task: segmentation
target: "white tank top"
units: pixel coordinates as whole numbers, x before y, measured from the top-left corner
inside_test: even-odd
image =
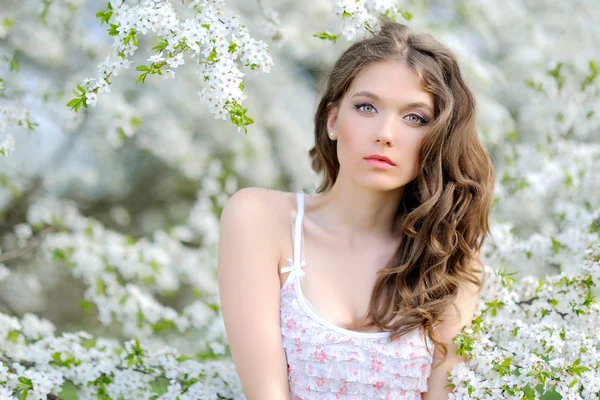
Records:
[[[293,258],[288,258],[289,266],[282,268],[281,272],[291,272],[280,290],[280,314],[282,337],[287,360],[291,400],[357,400],[362,399],[421,400],[421,392],[427,391],[427,380],[430,375],[433,356],[433,343],[421,327],[392,342],[389,341],[390,332],[361,332],[344,329],[324,319],[303,295],[300,282],[305,276],[301,245],[303,241],[302,230],[302,221],[304,213],[304,193],[297,193],[298,208],[293,228],[294,249]],[[425,346],[426,339],[429,351]]]

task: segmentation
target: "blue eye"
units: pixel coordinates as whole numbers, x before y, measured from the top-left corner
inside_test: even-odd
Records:
[[[409,122],[414,122],[423,125],[429,122],[427,119],[418,114],[412,113],[407,116],[409,117],[417,117],[417,120],[412,120]]]
[[[359,103],[354,105],[354,107],[357,109],[361,109],[366,106],[370,107],[374,110],[375,110],[374,106],[372,104],[368,103]],[[366,112],[369,113],[373,113],[371,112]],[[364,109],[361,111],[365,111]]]
[[[375,108],[372,104],[368,103],[357,103],[359,104],[354,104],[354,107],[364,112],[364,113],[371,114],[376,112]],[[411,122],[416,124],[423,125],[427,124],[429,121],[428,119],[420,115],[415,113],[410,113],[412,114],[408,114],[408,117],[416,117],[416,119],[408,120]],[[369,107],[373,109],[373,112],[369,111],[366,111],[364,107]]]

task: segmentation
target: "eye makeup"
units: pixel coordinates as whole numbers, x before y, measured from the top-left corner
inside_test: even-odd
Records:
[[[363,108],[368,106],[376,110],[376,109],[373,104],[369,103],[358,103],[354,104],[355,109],[360,110],[362,109],[363,112],[367,114],[373,114],[373,112],[365,112]],[[418,122],[420,125],[424,125],[428,123],[429,119],[428,118],[417,113],[411,113],[406,116],[414,116],[418,117],[420,121]],[[412,122],[414,121],[409,121]]]

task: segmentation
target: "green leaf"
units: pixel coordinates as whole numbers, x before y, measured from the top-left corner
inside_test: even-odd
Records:
[[[526,85],[531,88],[537,91],[543,91],[543,85],[540,83],[535,83],[534,81],[530,80],[525,80]]]
[[[216,50],[214,47],[211,51],[211,52],[207,58],[207,61],[212,62],[216,62],[217,60],[217,55]]]
[[[459,333],[453,339],[454,344],[458,345],[456,352],[457,355],[465,356],[473,350],[474,339],[470,338],[463,334]]]
[[[96,13],[96,18],[100,18],[100,22],[101,26],[105,23],[109,24],[110,19],[112,16],[112,11],[101,11]]]
[[[595,60],[590,60],[589,63],[589,67],[591,71],[591,74],[585,78],[582,82],[581,89],[584,90],[587,86],[592,84],[597,77],[599,72],[598,66]]]
[[[552,69],[547,71],[547,75],[551,76],[556,78],[556,77],[560,76],[560,71],[564,63],[560,62],[558,63],[557,63],[556,67]]]
[[[219,307],[218,304],[214,303],[206,303],[207,307],[211,309],[216,313],[220,312],[219,311]]]
[[[84,103],[84,98],[80,97],[73,99],[67,103],[67,106],[71,107],[71,109],[77,112],[79,109]]]
[[[97,278],[96,282],[97,284],[97,289],[96,294],[98,295],[102,295],[104,294],[106,289],[106,285],[104,281],[100,278]]]
[[[231,104],[227,110],[230,115],[230,119],[233,124],[240,127],[244,130],[244,134],[247,134],[248,130],[247,131],[246,125],[250,125],[250,124],[254,123],[254,119],[246,115],[247,111],[247,108],[244,108],[238,103],[234,100],[233,104]]]
[[[7,336],[7,337],[9,341],[13,343],[17,343],[18,338],[19,334],[19,331],[14,330],[10,330]]]
[[[12,71],[20,71],[20,66],[18,61],[14,56],[10,62],[10,65],[9,70]]]
[[[4,28],[8,30],[11,29],[14,24],[14,20],[13,20],[9,18],[5,18],[2,24],[4,27]]]
[[[92,311],[92,307],[93,303],[90,301],[85,299],[81,299],[78,303],[79,306],[84,309],[85,312],[89,313]]]
[[[405,20],[410,21],[413,17],[413,16],[410,12],[406,11],[401,11],[401,13],[404,19],[407,19]]]
[[[336,43],[336,41],[339,36],[340,35],[336,35],[329,32],[320,32],[322,33],[317,33],[313,34],[313,37],[316,37],[323,40],[329,40],[333,42],[334,43]]]
[[[559,90],[562,88],[565,82],[565,77],[560,74],[562,66],[565,65],[561,62],[560,62],[558,63],[557,63],[556,67],[550,70],[546,71],[547,75],[548,75],[554,78],[557,84]]]
[[[565,188],[568,189],[569,189],[572,184],[573,180],[572,176],[566,171],[565,172]]]
[[[146,72],[137,77],[137,78],[135,83],[138,84],[140,82],[145,83],[145,79],[148,74],[148,72]]]
[[[31,386],[32,383],[30,379],[22,376],[18,378],[18,381],[26,385],[27,385]]]
[[[108,30],[108,34],[111,36],[117,36],[119,33],[117,29],[120,26],[116,24],[110,24],[110,29]]]
[[[512,142],[516,142],[519,136],[517,131],[515,130],[513,130],[509,132],[507,136],[507,139]]]
[[[72,107],[73,108],[77,103],[81,101],[81,99],[77,98],[75,98],[73,99],[67,103],[68,108],[69,107]]]
[[[35,126],[39,126],[39,124],[35,122],[32,122],[28,120],[26,120],[27,128],[29,132],[31,132],[35,130],[34,128]]]
[[[82,340],[80,344],[81,344],[81,346],[89,350],[95,346],[96,346],[96,340],[92,339],[88,339],[86,340]]]
[[[504,375],[510,374],[510,368],[512,360],[512,359],[513,358],[509,357],[505,359],[504,359],[502,363],[498,364],[497,364],[491,369],[498,372],[500,376],[501,377],[506,376]]]
[[[131,125],[135,128],[137,128],[141,125],[142,121],[143,120],[139,117],[136,116],[132,117],[130,121]]]
[[[144,65],[140,65],[136,67],[136,70],[139,71],[150,71],[150,68],[148,66]]]
[[[156,41],[158,44],[151,49],[156,52],[161,52],[165,49],[168,44],[168,41],[162,38],[158,37],[157,36]]]
[[[581,359],[579,358],[575,360],[571,366],[567,367],[567,371],[570,373],[578,376],[581,377],[582,372],[585,372],[590,371],[590,368],[583,366],[580,365]]]
[[[567,248],[567,246],[558,241],[552,236],[551,238],[552,244],[552,250],[553,254],[558,254],[561,248]]]
[[[167,330],[171,330],[176,328],[176,326],[174,322],[163,318],[157,322],[153,324],[152,325],[153,332],[156,333],[162,332]]]

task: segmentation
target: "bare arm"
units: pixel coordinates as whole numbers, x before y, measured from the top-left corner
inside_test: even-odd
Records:
[[[446,344],[448,352],[446,360],[440,365],[432,371],[428,381],[428,391],[422,394],[422,400],[433,400],[448,399],[449,394],[453,391],[452,387],[445,387],[450,383],[448,379],[448,373],[455,364],[466,361],[466,357],[456,355],[458,346],[452,343],[453,338],[460,332],[464,326],[470,326],[476,308],[479,295],[479,287],[467,281],[460,289],[454,303],[460,311],[460,315],[457,314],[456,310],[453,306],[449,306],[442,318],[446,321],[436,327],[436,331],[439,335],[442,343]],[[433,367],[438,365],[443,355],[436,349],[434,355]],[[481,265],[480,259],[474,265]]]
[[[280,305],[280,283],[277,271],[279,256],[273,213],[268,200],[274,195],[265,189],[255,188],[245,188],[234,194],[227,203],[221,215],[218,257],[218,277],[221,308],[232,357],[245,394],[248,400],[282,400],[289,399],[289,390],[286,359],[281,334],[279,309]]]

